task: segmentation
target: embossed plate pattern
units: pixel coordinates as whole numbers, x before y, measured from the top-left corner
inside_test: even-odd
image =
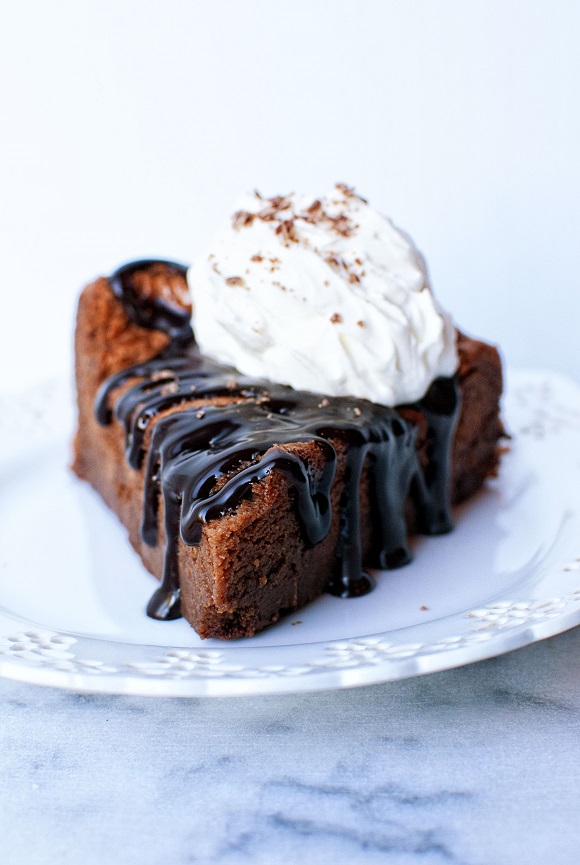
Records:
[[[367,597],[350,601],[325,597],[255,638],[227,643],[200,640],[185,622],[157,623],[145,618],[143,606],[155,583],[132,552],[117,521],[86,486],[73,478],[67,468],[73,417],[69,389],[61,382],[0,401],[0,674],[13,679],[83,691],[168,696],[227,696],[351,687],[430,673],[492,657],[560,632],[580,622],[580,388],[560,376],[526,370],[509,375],[503,414],[512,437],[499,474],[482,494],[459,510],[456,529],[450,536],[416,541],[414,562],[402,570],[379,575],[377,590]]]

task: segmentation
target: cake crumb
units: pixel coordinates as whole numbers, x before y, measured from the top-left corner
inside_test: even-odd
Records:
[[[330,317],[330,321],[334,324],[341,323],[343,320],[342,315],[336,312]]]
[[[365,322],[362,320],[358,320],[357,323],[358,326],[362,328],[366,327],[365,326]]]
[[[423,611],[428,611],[429,609],[429,607],[425,605],[421,605],[423,606],[420,606],[420,610]]]
[[[358,407],[354,407],[353,410],[353,412],[356,417],[360,417],[361,415],[361,409]]]
[[[191,311],[191,301],[186,280],[182,274],[176,271],[175,267],[161,262],[155,262],[143,270],[136,270],[132,277],[133,287],[139,300],[160,300],[172,307],[181,307]]]
[[[254,262],[261,262],[263,261],[263,257],[261,255],[257,254],[251,257],[251,261]]]
[[[162,381],[166,379],[175,379],[176,375],[174,371],[167,369],[164,369],[153,372],[150,377],[152,382],[158,382]]]
[[[245,283],[242,277],[238,276],[234,276],[226,278],[226,284],[233,286],[244,286]]]
[[[321,401],[318,405],[319,408],[325,408],[329,406],[330,404],[329,400],[326,397],[321,400]]]

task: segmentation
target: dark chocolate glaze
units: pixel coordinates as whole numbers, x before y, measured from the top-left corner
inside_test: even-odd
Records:
[[[176,354],[180,345],[186,345],[193,341],[193,334],[190,321],[190,311],[176,305],[169,304],[164,298],[156,296],[148,298],[140,297],[133,280],[134,274],[161,265],[170,273],[185,279],[187,269],[185,265],[172,261],[145,259],[129,263],[116,270],[109,279],[113,293],[123,304],[126,313],[130,320],[141,327],[163,331],[170,337],[172,344],[172,353]]]
[[[122,371],[105,382],[96,399],[96,414],[100,424],[109,424],[113,414],[125,428],[127,460],[137,470],[146,458],[142,539],[150,547],[158,544],[158,498],[163,495],[167,544],[162,584],[148,603],[147,614],[158,619],[175,619],[181,614],[177,556],[179,535],[188,546],[201,542],[203,524],[229,511],[252,494],[252,485],[275,469],[287,480],[304,543],[313,547],[327,535],[332,521],[330,494],[336,471],[338,442],[345,450],[344,490],[339,505],[340,528],[335,569],[327,591],[344,598],[367,593],[375,583],[363,570],[359,506],[362,472],[368,477],[373,519],[371,555],[366,556],[368,567],[395,568],[411,561],[407,541],[406,502],[411,497],[417,528],[422,534],[440,534],[452,529],[449,500],[451,444],[458,412],[458,391],[456,378],[437,378],[423,399],[410,407],[426,417],[428,466],[422,471],[416,448],[417,427],[396,410],[361,399],[327,397],[240,375],[237,371],[200,356],[189,322],[189,313],[156,299],[141,303],[132,281],[133,274],[160,262],[140,261],[119,268],[111,278],[111,287],[133,322],[166,332],[170,339],[167,348],[153,359]],[[322,469],[315,472],[291,445],[314,441],[320,449]],[[110,398],[116,389],[135,377],[139,381],[125,391],[112,410]],[[221,405],[191,405],[192,400],[225,397],[230,401]],[[166,261],[166,265],[185,276],[185,267]],[[149,447],[145,448],[145,433],[154,422]]]

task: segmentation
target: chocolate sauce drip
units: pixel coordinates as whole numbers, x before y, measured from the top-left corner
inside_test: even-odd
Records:
[[[411,560],[407,542],[406,503],[410,495],[419,532],[436,535],[451,530],[449,491],[451,444],[458,411],[458,392],[456,379],[437,378],[423,399],[410,407],[424,414],[427,425],[428,470],[421,470],[416,445],[417,427],[392,409],[360,399],[327,397],[240,375],[237,371],[200,356],[189,323],[189,314],[158,299],[141,301],[133,283],[134,273],[162,263],[142,260],[118,269],[110,281],[131,320],[142,326],[162,330],[171,338],[167,348],[153,359],[126,369],[106,381],[97,396],[96,417],[102,425],[112,420],[111,398],[114,391],[131,379],[139,379],[117,401],[113,414],[125,428],[127,460],[137,470],[146,456],[142,539],[150,547],[158,544],[160,495],[164,503],[166,547],[163,581],[149,602],[147,614],[158,619],[175,619],[181,614],[178,574],[178,537],[190,546],[201,543],[202,525],[228,512],[252,494],[252,485],[274,470],[285,478],[291,493],[304,544],[314,546],[328,534],[332,520],[330,494],[337,467],[336,447],[340,442],[345,454],[344,487],[339,506],[340,527],[334,572],[327,589],[336,596],[351,597],[367,593],[375,583],[363,570],[360,516],[360,492],[363,475],[367,475],[373,518],[373,540],[368,565],[377,568],[396,568]],[[323,468],[316,473],[292,446],[313,441],[320,449]],[[222,404],[196,405],[192,401],[219,398]],[[164,265],[183,275],[185,268],[165,261]],[[146,439],[150,426],[152,431],[147,448]]]
[[[132,322],[144,328],[160,330],[168,334],[173,342],[185,345],[194,339],[190,321],[191,312],[180,306],[171,304],[162,296],[143,297],[136,288],[134,278],[136,274],[150,271],[156,268],[162,268],[170,276],[174,275],[185,280],[187,269],[185,265],[170,261],[145,259],[128,263],[116,270],[109,279],[113,293],[123,304],[126,314]]]

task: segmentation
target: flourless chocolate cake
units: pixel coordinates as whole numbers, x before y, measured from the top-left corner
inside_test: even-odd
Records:
[[[436,377],[421,398],[393,408],[356,397],[319,394],[243,374],[232,367],[201,354],[192,330],[185,268],[170,262],[144,261],[124,266],[109,278],[100,278],[85,288],[79,302],[75,344],[78,419],[73,470],[91,483],[127,528],[130,541],[148,570],[162,582],[149,603],[148,614],[162,620],[183,615],[201,636],[226,639],[252,635],[327,591],[346,598],[371,590],[374,581],[364,568],[395,568],[409,561],[408,537],[410,533],[439,534],[452,529],[451,506],[471,496],[496,469],[502,428],[498,405],[502,387],[501,365],[496,348],[457,333],[458,368],[454,375]]]

